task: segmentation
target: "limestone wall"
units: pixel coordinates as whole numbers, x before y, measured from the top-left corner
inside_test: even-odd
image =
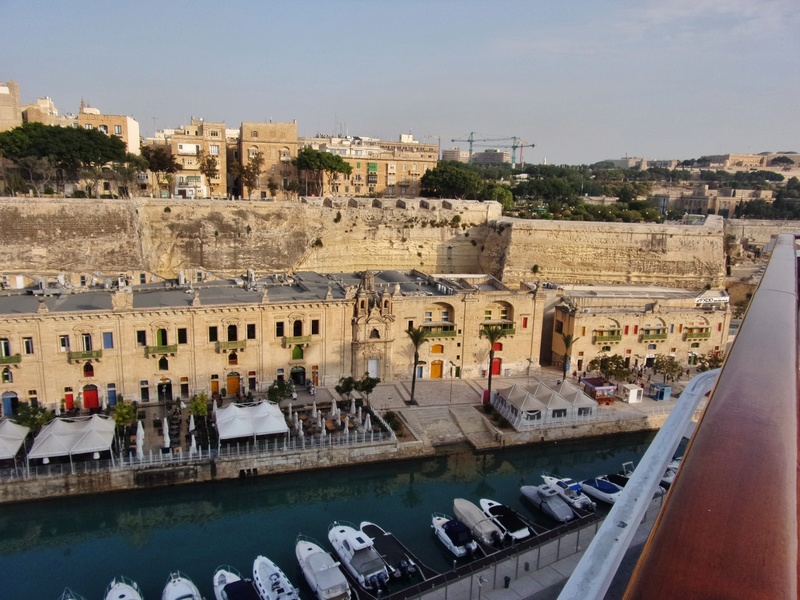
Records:
[[[780,221],[737,219],[729,219],[725,221],[725,233],[735,236],[737,240],[748,240],[752,243],[759,245],[767,244],[770,240],[771,236],[783,233],[800,233],[800,221]]]

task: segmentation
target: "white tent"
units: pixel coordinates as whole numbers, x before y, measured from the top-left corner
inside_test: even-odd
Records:
[[[231,439],[288,432],[288,427],[284,416],[277,404],[269,402],[261,402],[253,404],[231,404],[217,410],[216,417],[216,422],[220,441],[226,439]]]
[[[28,459],[37,459],[64,456],[69,456],[110,450],[114,436],[115,425],[113,420],[107,417],[96,414],[90,417],[74,418],[56,418],[43,428],[35,438],[33,447],[28,455]]]
[[[0,422],[0,459],[11,459],[15,457],[19,449],[30,430],[26,427],[13,422],[9,420],[4,420]]]
[[[597,407],[597,403],[582,390],[578,387],[566,381],[561,385],[560,394],[566,401],[570,403],[573,408],[574,414],[579,416],[583,415],[592,414],[593,410]]]

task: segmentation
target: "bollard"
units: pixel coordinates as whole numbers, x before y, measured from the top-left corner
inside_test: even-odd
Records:
[[[509,588],[510,583],[511,579],[510,576],[505,576],[504,579],[504,588],[507,589]]]

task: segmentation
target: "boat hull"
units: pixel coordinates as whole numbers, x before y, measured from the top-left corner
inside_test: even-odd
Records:
[[[351,591],[346,579],[337,562],[317,544],[305,539],[298,539],[295,549],[295,554],[306,581],[318,600],[348,600],[351,596]]]
[[[262,556],[258,556],[254,561],[253,568],[253,580],[256,589],[262,600],[299,600],[299,592],[291,583],[288,578],[278,566],[272,561],[266,557]]]

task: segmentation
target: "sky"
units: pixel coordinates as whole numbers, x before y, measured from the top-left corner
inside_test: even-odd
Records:
[[[156,129],[176,128],[195,117],[237,128],[242,121],[297,121],[300,135],[341,134],[396,140],[401,133],[412,133],[418,141],[440,143],[442,149],[465,145],[452,139],[520,138],[536,146],[524,149],[525,163],[586,164],[630,155],[654,159],[688,159],[710,154],[800,151],[800,3],[796,0],[531,0],[521,1],[369,0],[153,1],[119,2],[31,0],[0,0],[0,81],[17,80],[23,104],[48,96],[62,113],[77,113],[82,99],[105,113],[133,116],[147,137]],[[489,148],[512,142],[485,142]]]

